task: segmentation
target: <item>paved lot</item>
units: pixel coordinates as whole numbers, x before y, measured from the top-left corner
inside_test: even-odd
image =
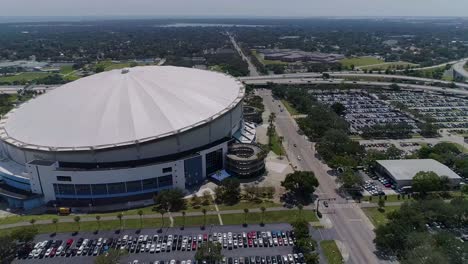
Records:
[[[247,227],[237,226],[217,226],[207,227],[205,231],[198,228],[186,228],[184,231],[179,228],[168,228],[159,233],[154,229],[143,229],[140,234],[136,234],[134,230],[125,230],[119,234],[112,231],[102,231],[97,234],[86,232],[82,232],[74,237],[67,233],[59,234],[52,238],[48,235],[37,235],[35,242],[52,239],[65,241],[70,238],[77,240],[80,237],[92,239],[96,239],[100,237],[104,237],[108,238],[113,237],[122,237],[126,234],[130,236],[162,234],[163,235],[167,234],[188,235],[194,235],[217,232],[225,233],[229,232],[238,233],[251,231],[284,230],[282,231],[291,230],[291,226],[285,223],[283,224],[269,224],[264,226],[252,225]],[[173,259],[178,260],[194,260],[195,251],[172,251],[152,254],[148,252],[142,253],[131,253],[126,257],[122,259],[123,263],[139,259],[139,263],[149,263],[158,260],[169,261]],[[293,246],[276,246],[274,247],[262,247],[240,248],[229,250],[224,248],[222,254],[227,257],[265,256],[270,256],[283,255],[292,253]],[[78,264],[93,263],[95,257],[91,256],[73,256],[71,257],[58,257],[38,259],[15,260],[13,263],[46,263],[50,264],[59,263],[76,263]],[[317,240],[326,239],[332,239],[336,236],[333,230],[312,230],[312,237]]]

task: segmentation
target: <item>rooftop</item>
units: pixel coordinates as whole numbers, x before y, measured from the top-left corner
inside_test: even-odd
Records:
[[[431,159],[406,159],[404,160],[377,160],[377,163],[383,167],[393,176],[395,180],[411,180],[418,172],[423,171],[431,171],[435,173],[440,176],[446,176],[450,179],[457,179],[462,178],[454,172],[447,166],[435,160]]]
[[[66,84],[27,102],[8,113],[0,123],[0,137],[8,143],[25,148],[47,150],[85,150],[127,145],[148,141],[172,135],[201,125],[224,114],[240,102],[244,95],[243,85],[233,77],[220,73],[188,68],[169,66],[144,66],[121,70],[113,70],[97,74]]]

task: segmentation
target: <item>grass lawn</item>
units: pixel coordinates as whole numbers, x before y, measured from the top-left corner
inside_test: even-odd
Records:
[[[290,211],[291,210],[283,211],[270,211],[266,210],[264,217],[264,223],[289,223],[297,219],[299,212],[298,210]],[[240,213],[236,214],[225,214],[221,215],[224,225],[241,225],[244,223],[245,215],[244,213]],[[261,218],[262,213],[254,213],[248,212],[246,220],[248,224],[260,224],[262,219]],[[301,214],[308,222],[318,222],[315,212],[308,210],[303,210]]]
[[[393,69],[404,68],[408,66],[411,67],[417,67],[418,65],[419,64],[414,64],[409,62],[399,61],[395,62],[386,62],[380,63],[376,65],[370,65],[361,67],[361,69],[374,70],[380,70]]]
[[[366,56],[364,57],[346,58],[341,60],[340,63],[345,67],[351,67],[351,65],[354,65],[356,67],[369,65],[376,64],[384,63],[384,61],[380,59],[375,58],[375,57]]]
[[[289,102],[285,100],[281,100],[281,102],[282,102],[284,106],[290,114],[291,115],[298,115],[300,114]]]
[[[286,65],[289,63],[278,60],[267,60],[263,59],[261,55],[257,53],[257,51],[256,50],[252,50],[252,54],[264,65],[274,65],[272,64]]]
[[[277,133],[275,133],[271,136],[270,137],[270,142],[269,146],[271,151],[272,151],[277,155],[285,155],[285,152],[281,143],[280,140],[279,135],[278,137]]]
[[[73,68],[73,66],[71,65],[64,65],[66,66],[62,66],[60,69],[60,73],[63,74],[68,74],[74,71]]]
[[[57,225],[57,231],[59,233],[74,232],[78,230],[78,226],[75,222],[71,223],[60,223],[60,221]],[[112,220],[110,221],[101,221],[99,230],[116,230],[120,228],[120,220]],[[142,219],[142,228],[160,228],[162,223],[160,218],[155,218],[153,219]],[[124,229],[140,229],[140,219],[127,219],[129,220],[122,219],[122,225]],[[80,230],[89,232],[98,229],[98,224],[95,220],[91,222],[80,222]],[[54,233],[56,226],[53,224],[45,224],[41,225],[35,225],[39,233]],[[21,229],[19,226],[18,228],[2,229],[1,232],[11,231],[15,229]],[[169,226],[169,219],[165,219],[164,224],[165,227]]]
[[[0,82],[5,82],[24,81],[31,81],[37,79],[43,78],[48,76],[52,74],[49,73],[37,72],[26,72],[15,75],[9,76],[4,76],[0,77]]]
[[[258,203],[246,201],[242,201],[242,202],[232,205],[223,205],[225,204],[218,205],[218,207],[220,211],[231,210],[242,210],[246,208],[250,209],[263,207],[267,208],[276,207],[282,207],[282,205],[269,201],[263,201],[262,203]]]
[[[340,264],[344,263],[344,261],[338,248],[335,241],[333,240],[324,240],[320,242],[320,246],[322,249],[325,255],[328,264]]]
[[[362,208],[364,212],[371,221],[376,227],[380,225],[382,225],[388,222],[387,215],[387,213],[394,211],[400,208],[399,206],[386,206],[384,211],[383,212],[379,211],[377,207],[367,208]]]
[[[398,195],[387,195],[387,200],[384,201],[387,202],[404,202],[409,200],[413,200],[413,198],[412,197],[408,197],[408,195],[405,195],[404,199],[403,196],[400,196],[400,199],[398,199]],[[371,201],[370,198],[371,196],[364,196],[362,200],[363,201],[367,201],[373,203],[378,203],[379,199],[379,197],[377,196],[372,196],[372,199]],[[382,198],[383,199],[384,199],[383,195]]]
[[[185,217],[185,225],[186,227],[193,226],[202,226],[204,223],[204,216],[192,216],[188,217]],[[219,225],[219,219],[217,215],[206,215],[206,226],[215,225]],[[184,218],[182,217],[175,217],[174,220],[174,226],[183,226],[184,222]]]

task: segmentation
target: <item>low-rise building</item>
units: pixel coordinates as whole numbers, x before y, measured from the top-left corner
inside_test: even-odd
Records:
[[[397,188],[401,188],[405,186],[411,186],[414,177],[417,173],[422,171],[429,172],[433,172],[440,176],[444,176],[448,177],[451,187],[455,187],[459,185],[462,179],[462,178],[445,165],[435,160],[431,159],[407,159],[405,160],[377,160],[377,172],[382,175],[387,177],[393,180],[397,187]]]

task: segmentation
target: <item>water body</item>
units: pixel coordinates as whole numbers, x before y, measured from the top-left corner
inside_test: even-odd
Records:
[[[268,25],[263,25],[243,24],[236,24],[218,23],[171,23],[173,24],[155,25],[155,27],[268,27]]]

